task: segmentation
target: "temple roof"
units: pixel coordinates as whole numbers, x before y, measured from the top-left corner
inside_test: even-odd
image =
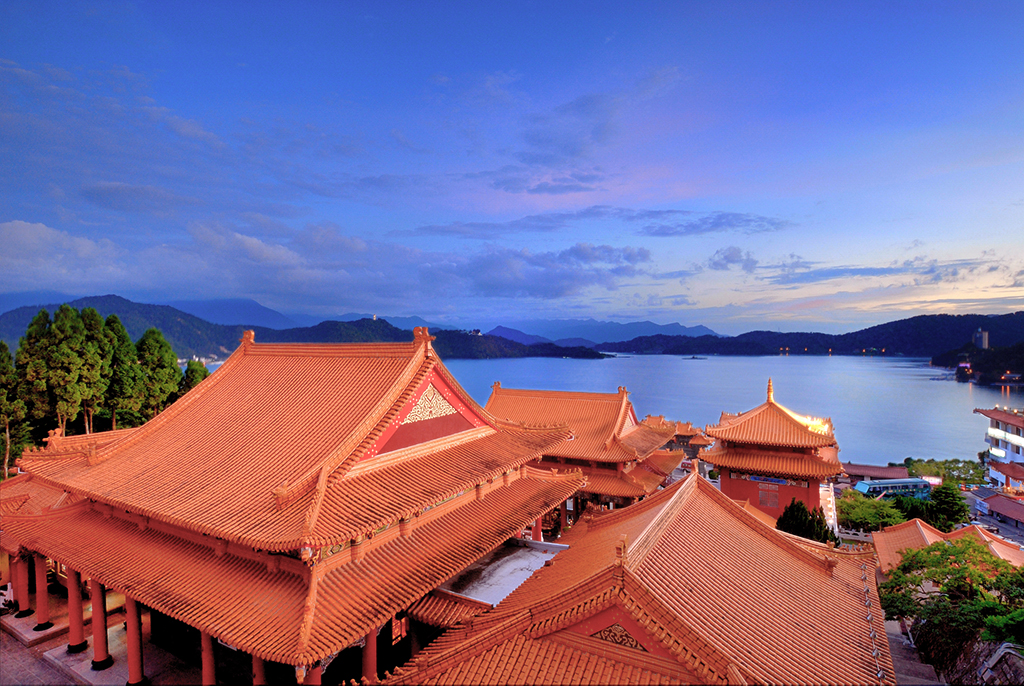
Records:
[[[346,560],[347,549],[311,569],[292,557],[261,552],[235,544],[222,545],[206,536],[184,536],[166,525],[85,500],[31,515],[13,514],[3,516],[3,533],[27,548],[72,567],[110,587],[240,649],[266,659],[304,666],[345,648],[516,533],[524,522],[537,518],[576,491],[583,482],[578,472],[558,475],[524,466],[511,483],[418,526],[408,537],[395,535],[357,560]]]
[[[836,445],[831,420],[799,415],[774,401],[772,383],[769,379],[767,399],[765,403],[749,411],[737,414],[722,413],[719,424],[705,427],[705,432],[708,436],[736,443],[794,448],[817,448]]]
[[[788,451],[778,451],[734,448],[719,446],[703,454],[703,459],[719,468],[726,468],[752,473],[806,479],[820,479],[836,475],[842,471],[835,448],[827,447],[821,448],[812,454]]]
[[[913,519],[903,523],[887,527],[871,534],[882,572],[887,572],[898,566],[902,559],[902,552],[911,549],[919,549],[940,541],[956,540],[962,538],[972,538],[982,543],[997,557],[1019,567],[1024,565],[1024,553],[1019,546],[996,536],[976,525],[961,528],[949,533],[944,533],[920,519]]]
[[[410,343],[334,344],[255,344],[251,331],[221,368],[151,421],[137,429],[117,433],[116,440],[90,444],[65,436],[45,450],[26,453],[19,464],[37,480],[63,491],[193,531],[267,550],[287,550],[354,537],[516,467],[568,437],[565,426],[531,429],[494,419],[464,392],[434,353],[426,329],[420,328]],[[437,426],[457,416],[456,430],[389,452],[388,439],[409,428],[405,421],[420,408],[443,406]],[[434,418],[435,414],[419,412],[418,418]]]
[[[583,517],[560,541],[570,545],[495,608],[448,631],[392,677],[394,683],[450,684],[455,683],[893,683],[894,677],[874,576],[873,556],[840,550],[777,532],[695,474],[629,507]]]
[[[1020,522],[1024,522],[1024,503],[1017,499],[1003,494],[996,494],[985,499],[984,502],[988,504],[990,512],[999,514],[1010,518]]]
[[[638,422],[625,387],[620,387],[617,393],[593,393],[502,388],[500,383],[495,383],[485,409],[494,416],[522,424],[548,424],[554,421],[568,426],[572,431],[572,438],[544,452],[549,456],[609,462],[625,462],[645,458],[675,436],[675,422]]]

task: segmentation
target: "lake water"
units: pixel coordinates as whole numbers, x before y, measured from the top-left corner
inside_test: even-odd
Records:
[[[623,356],[599,360],[540,358],[485,360],[445,360],[446,365],[475,401],[485,405],[495,380],[507,387],[614,393],[619,386],[626,386],[638,416],[659,415],[700,426],[718,423],[722,411],[737,412],[749,410],[766,401],[767,378],[772,377],[775,401],[800,414],[832,417],[842,461],[882,465],[908,458],[973,459],[987,447],[983,437],[989,421],[972,410],[1005,405],[1024,406],[1024,389],[989,388],[955,382],[947,370],[929,367],[927,359],[833,356],[774,356],[758,357],[712,356],[702,360],[670,356]]]

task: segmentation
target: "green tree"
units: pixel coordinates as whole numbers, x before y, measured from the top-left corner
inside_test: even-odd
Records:
[[[169,397],[177,391],[181,373],[177,365],[177,359],[172,348],[157,328],[149,328],[136,344],[139,362],[143,372],[142,383],[143,390],[142,399],[142,413],[149,420],[162,410]]]
[[[838,542],[837,538],[827,523],[821,508],[816,508],[810,512],[803,502],[793,498],[790,504],[786,506],[776,523],[776,529],[812,540],[823,542]]]
[[[189,391],[197,386],[211,374],[203,363],[195,360],[189,360],[179,383],[176,393],[172,396],[174,401],[184,396]]]
[[[901,562],[879,589],[881,602],[887,619],[913,618],[916,643],[923,659],[941,671],[945,671],[955,664],[964,648],[978,638],[982,629],[990,619],[1009,614],[1013,607],[1000,589],[1013,584],[1014,567],[996,557],[981,543],[969,537],[948,541],[940,541],[925,548],[905,551]]]
[[[4,444],[3,475],[4,479],[8,478],[12,452],[18,452],[12,449],[12,437],[16,440],[24,437],[24,431],[19,431],[22,427],[21,422],[26,418],[26,405],[18,396],[18,380],[10,351],[6,342],[0,341],[0,421],[4,428]]]
[[[904,516],[891,501],[868,498],[854,489],[847,489],[837,503],[837,510],[839,525],[845,528],[866,531],[877,531],[885,527],[894,525],[905,521]]]
[[[944,532],[950,532],[957,524],[969,521],[969,509],[961,492],[957,486],[952,483],[945,483],[933,489],[930,495],[931,506],[929,512],[930,518],[929,523]]]
[[[81,384],[82,388],[82,405],[85,421],[86,434],[93,432],[93,419],[96,412],[104,402],[111,377],[111,365],[113,349],[113,336],[106,328],[103,320],[95,309],[90,307],[82,310],[81,317],[85,333],[82,354]]]
[[[34,317],[27,328],[25,336],[21,337],[15,363],[19,382],[19,397],[25,402],[27,411],[30,417],[36,420],[42,420],[52,415],[55,400],[52,396],[49,380],[49,371],[47,351],[51,322],[49,314],[44,308]]]
[[[83,357],[85,346],[85,329],[79,312],[69,305],[63,304],[58,309],[51,324],[46,351],[46,357],[48,368],[48,385],[55,400],[54,407],[57,417],[58,425],[65,435],[68,423],[74,420],[81,410],[85,384],[82,379],[84,361]]]
[[[143,393],[143,371],[140,365],[135,345],[118,317],[112,313],[105,321],[105,328],[111,336],[112,342],[110,380],[106,390],[105,403],[111,414],[112,430],[117,430],[118,411],[137,413],[141,408]]]

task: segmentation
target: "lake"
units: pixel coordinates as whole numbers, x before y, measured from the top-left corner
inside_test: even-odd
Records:
[[[639,419],[650,413],[700,426],[718,423],[722,411],[735,412],[750,410],[765,401],[768,377],[772,377],[775,401],[799,414],[832,417],[842,461],[882,465],[910,456],[922,459],[973,459],[987,447],[983,437],[989,421],[972,410],[1003,405],[1024,406],[1024,389],[989,388],[955,382],[950,371],[930,367],[927,359],[835,356],[772,356],[760,357],[710,356],[704,360],[670,356],[621,356],[600,360],[533,358],[486,360],[445,360],[446,365],[475,401],[485,405],[495,380],[505,387],[601,392],[615,392],[619,386],[626,386]]]

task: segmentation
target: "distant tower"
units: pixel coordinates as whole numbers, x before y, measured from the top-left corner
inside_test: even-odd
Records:
[[[975,346],[980,349],[989,349],[989,342],[988,338],[989,332],[982,330],[979,326],[978,330],[974,333],[972,341]]]

